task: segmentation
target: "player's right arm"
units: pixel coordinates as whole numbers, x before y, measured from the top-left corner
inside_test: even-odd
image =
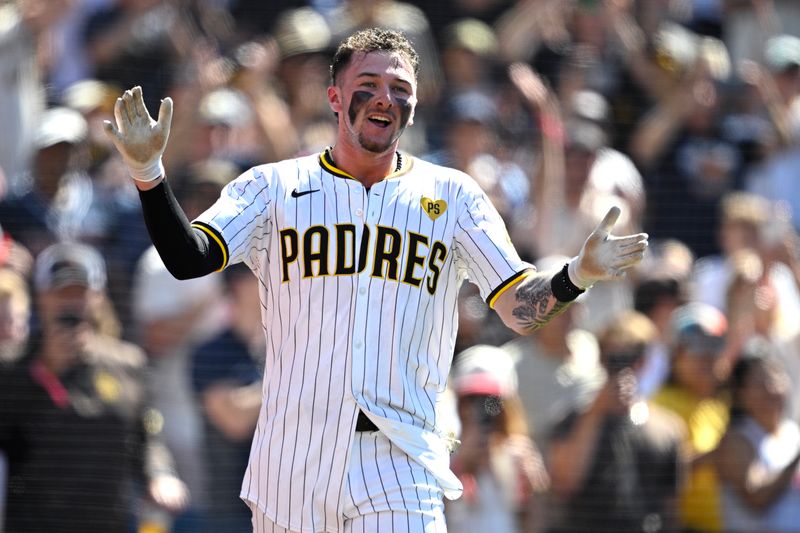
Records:
[[[140,87],[134,87],[117,99],[114,108],[115,124],[110,121],[104,123],[106,132],[120,153],[139,191],[145,220],[152,241],[170,273],[178,279],[186,279],[199,277],[224,268],[227,262],[227,251],[222,239],[211,230],[192,226],[177,201],[165,178],[162,156],[167,144],[172,116],[172,101],[169,97],[162,101],[157,121],[152,119],[145,106]]]

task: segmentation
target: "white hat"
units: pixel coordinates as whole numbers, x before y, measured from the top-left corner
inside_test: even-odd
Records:
[[[38,291],[45,291],[73,285],[80,285],[96,291],[104,289],[106,282],[106,276],[105,263],[98,251],[86,244],[71,242],[63,242],[49,246],[37,256],[34,269],[34,276],[35,286]]]
[[[201,118],[207,123],[214,125],[223,125],[231,127],[242,126],[251,123],[254,117],[254,111],[250,106],[245,96],[240,91],[224,88],[220,88],[204,96],[200,103],[199,109]]]
[[[513,360],[509,354],[501,348],[489,345],[476,345],[461,352],[458,356],[452,370],[452,383],[454,392],[460,396],[476,394],[506,397],[517,392],[517,377]]]
[[[72,144],[78,144],[86,139],[88,127],[84,117],[77,111],[64,107],[53,107],[45,111],[42,116],[39,125],[35,131],[32,142],[35,149],[43,149],[64,142]]]

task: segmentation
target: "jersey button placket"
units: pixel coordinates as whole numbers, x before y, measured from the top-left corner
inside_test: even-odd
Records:
[[[368,302],[369,266],[356,276],[357,286],[355,297],[355,318],[353,330],[352,352],[352,380],[351,385],[354,398],[360,402],[363,397],[362,385],[365,369],[364,339],[366,335]],[[363,223],[366,222],[364,215],[369,196],[363,190],[359,192],[358,198],[352,198],[357,205],[352,212],[354,217]]]

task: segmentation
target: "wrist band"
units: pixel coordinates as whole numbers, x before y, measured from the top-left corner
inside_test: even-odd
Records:
[[[129,173],[134,180],[145,183],[153,181],[166,174],[161,157],[158,158],[158,159],[147,165],[133,167],[129,164],[127,164]]]
[[[577,286],[570,280],[567,272],[569,263],[567,263],[559,272],[555,274],[551,280],[551,289],[554,296],[559,302],[568,302],[572,301],[585,292],[585,289],[582,289]]]

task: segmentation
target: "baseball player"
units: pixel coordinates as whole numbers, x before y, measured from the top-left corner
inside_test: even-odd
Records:
[[[576,257],[556,272],[539,272],[519,258],[495,209],[471,177],[454,170],[430,164],[397,150],[399,137],[413,121],[416,102],[418,57],[410,43],[398,32],[370,29],[354,33],[340,44],[332,61],[328,101],[339,122],[335,144],[320,154],[254,167],[229,184],[214,205],[190,223],[174,200],[161,161],[171,125],[172,101],[163,100],[157,122],[148,115],[138,86],[126,92],[115,104],[115,125],[108,121],[105,128],[124,159],[138,188],[151,237],[169,270],[178,278],[201,276],[244,261],[258,277],[267,347],[262,407],[240,496],[252,509],[254,531],[332,532],[345,531],[444,531],[443,498],[458,498],[462,487],[449,468],[448,440],[437,430],[436,406],[447,380],[456,336],[456,303],[460,285],[466,278],[477,284],[486,301],[514,331],[524,335],[544,325],[597,280],[616,279],[642,258],[648,241],[645,233],[617,238],[609,234],[620,211],[613,207]]]

